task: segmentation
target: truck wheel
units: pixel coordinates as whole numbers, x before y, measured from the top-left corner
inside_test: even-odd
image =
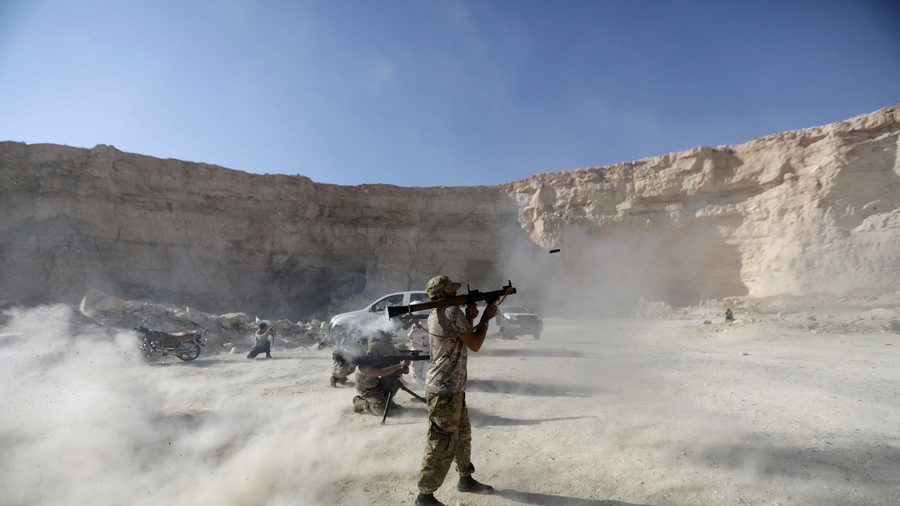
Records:
[[[540,332],[536,333],[533,336],[535,340],[539,340],[540,338]]]

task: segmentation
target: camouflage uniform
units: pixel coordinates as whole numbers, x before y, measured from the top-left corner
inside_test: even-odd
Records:
[[[429,414],[429,426],[426,448],[418,483],[420,494],[432,494],[443,482],[451,464],[455,459],[460,477],[471,476],[475,469],[470,460],[471,446],[471,431],[465,399],[465,391],[467,380],[467,346],[457,337],[471,327],[462,310],[454,306],[433,309],[428,319],[432,360],[426,377],[426,398]]]
[[[387,376],[379,377],[366,376],[366,372],[372,368],[372,366],[360,365],[356,374],[356,384],[358,395],[353,398],[353,408],[355,413],[367,413],[378,416],[383,416],[389,396],[396,394],[400,387],[401,377],[401,371],[397,371]],[[371,339],[367,348],[367,354],[381,353],[383,355],[397,355],[398,351],[389,339]]]
[[[429,494],[437,490],[443,482],[452,462],[456,460],[456,470],[460,477],[473,475],[474,467],[471,461],[471,429],[465,399],[465,392],[449,394],[437,394],[425,392],[429,415],[429,427],[424,457],[418,483],[419,492]]]
[[[342,364],[337,361],[334,361],[332,369],[332,376],[334,380],[342,383],[346,381],[350,374],[352,374],[356,370],[356,366],[350,363],[346,362]]]

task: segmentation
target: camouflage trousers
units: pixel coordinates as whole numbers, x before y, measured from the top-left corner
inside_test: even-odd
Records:
[[[355,371],[356,367],[355,365],[342,365],[334,361],[332,369],[332,376],[339,380],[344,381]]]
[[[419,491],[424,494],[432,494],[442,485],[451,464],[455,459],[457,472],[461,476],[470,476],[475,470],[470,460],[471,448],[471,429],[465,399],[465,392],[448,394],[425,393],[429,415],[429,427],[425,452],[418,483]]]
[[[395,394],[399,389],[399,379],[392,377],[385,377],[380,380],[377,388],[367,390],[362,392],[358,391],[358,395],[353,398],[353,410],[357,413],[366,413],[378,416],[383,416],[389,395]]]

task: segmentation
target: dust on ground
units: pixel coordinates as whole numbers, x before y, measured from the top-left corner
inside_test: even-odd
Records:
[[[808,327],[810,322],[829,320],[826,314],[739,320],[735,324],[689,319],[546,320],[541,340],[489,338],[481,352],[470,354],[467,402],[472,423],[475,477],[498,488],[495,496],[475,496],[455,491],[456,472],[452,469],[436,497],[449,504],[894,504],[900,493],[900,369],[898,334],[871,327],[871,332],[842,333],[841,325]],[[350,412],[354,388],[329,389],[330,349],[273,349],[274,358],[249,360],[242,354],[205,355],[187,364],[171,356],[165,363],[142,363],[133,332],[73,326],[70,308],[55,306],[14,312],[0,332],[0,355],[5,365],[0,377],[0,447],[6,456],[0,464],[0,503],[9,504],[412,504],[427,428],[425,407],[398,393],[403,408],[382,427],[379,418]]]

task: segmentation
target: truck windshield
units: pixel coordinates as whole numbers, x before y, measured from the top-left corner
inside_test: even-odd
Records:
[[[418,292],[416,293],[410,293],[410,304],[412,304],[431,301],[426,292]]]

